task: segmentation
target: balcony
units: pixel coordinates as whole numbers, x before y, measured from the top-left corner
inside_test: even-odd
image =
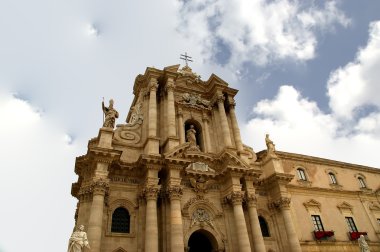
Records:
[[[351,240],[356,240],[361,236],[359,235],[367,236],[367,232],[349,232],[350,241]]]
[[[334,231],[314,231],[314,235],[316,240],[326,240],[330,237],[334,236]]]

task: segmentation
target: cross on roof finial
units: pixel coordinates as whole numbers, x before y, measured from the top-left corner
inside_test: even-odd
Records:
[[[187,52],[184,53],[186,54],[181,54],[180,57],[181,55],[180,59],[184,60],[186,64],[186,66],[188,66],[188,62],[193,62],[192,57],[187,55]]]

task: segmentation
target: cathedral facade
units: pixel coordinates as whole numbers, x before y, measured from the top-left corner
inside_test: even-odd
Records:
[[[134,98],[125,124],[115,124],[119,116],[111,100],[108,107],[103,104],[105,120],[97,136],[89,141],[87,154],[76,158],[75,171],[79,180],[72,185],[72,195],[78,199],[75,217],[76,225],[84,225],[92,252],[181,252],[185,251],[236,252],[359,251],[357,239],[363,234],[371,251],[380,251],[380,170],[373,168],[291,153],[278,151],[268,134],[265,138],[267,149],[256,153],[252,148],[243,144],[235,112],[235,95],[239,92],[213,73],[206,82],[187,66],[174,65],[163,69],[147,68],[145,73],[137,76],[133,88]]]

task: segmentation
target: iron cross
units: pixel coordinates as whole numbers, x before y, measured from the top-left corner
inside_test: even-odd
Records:
[[[187,52],[184,53],[186,54],[181,54],[180,57],[180,59],[184,60],[186,64],[186,66],[188,66],[188,62],[193,62],[192,57],[187,55]]]

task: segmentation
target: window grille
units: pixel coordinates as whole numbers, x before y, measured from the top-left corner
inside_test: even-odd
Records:
[[[297,171],[299,179],[305,181],[307,180],[306,175],[304,170],[300,168],[298,168]]]
[[[124,233],[129,233],[130,231],[130,215],[127,209],[123,208],[124,207],[120,207],[116,209],[115,210],[112,215],[112,221],[111,232]]]
[[[360,188],[366,188],[366,185],[364,179],[362,177],[358,177],[358,181],[359,181]]]
[[[350,232],[358,232],[357,228],[352,217],[345,217],[348,227]]]
[[[319,215],[312,215],[312,217],[311,215],[315,231],[324,231],[324,229],[321,219]]]
[[[335,174],[334,174],[330,172],[328,175],[329,175],[331,183],[333,184],[337,184],[337,180],[336,179]]]

